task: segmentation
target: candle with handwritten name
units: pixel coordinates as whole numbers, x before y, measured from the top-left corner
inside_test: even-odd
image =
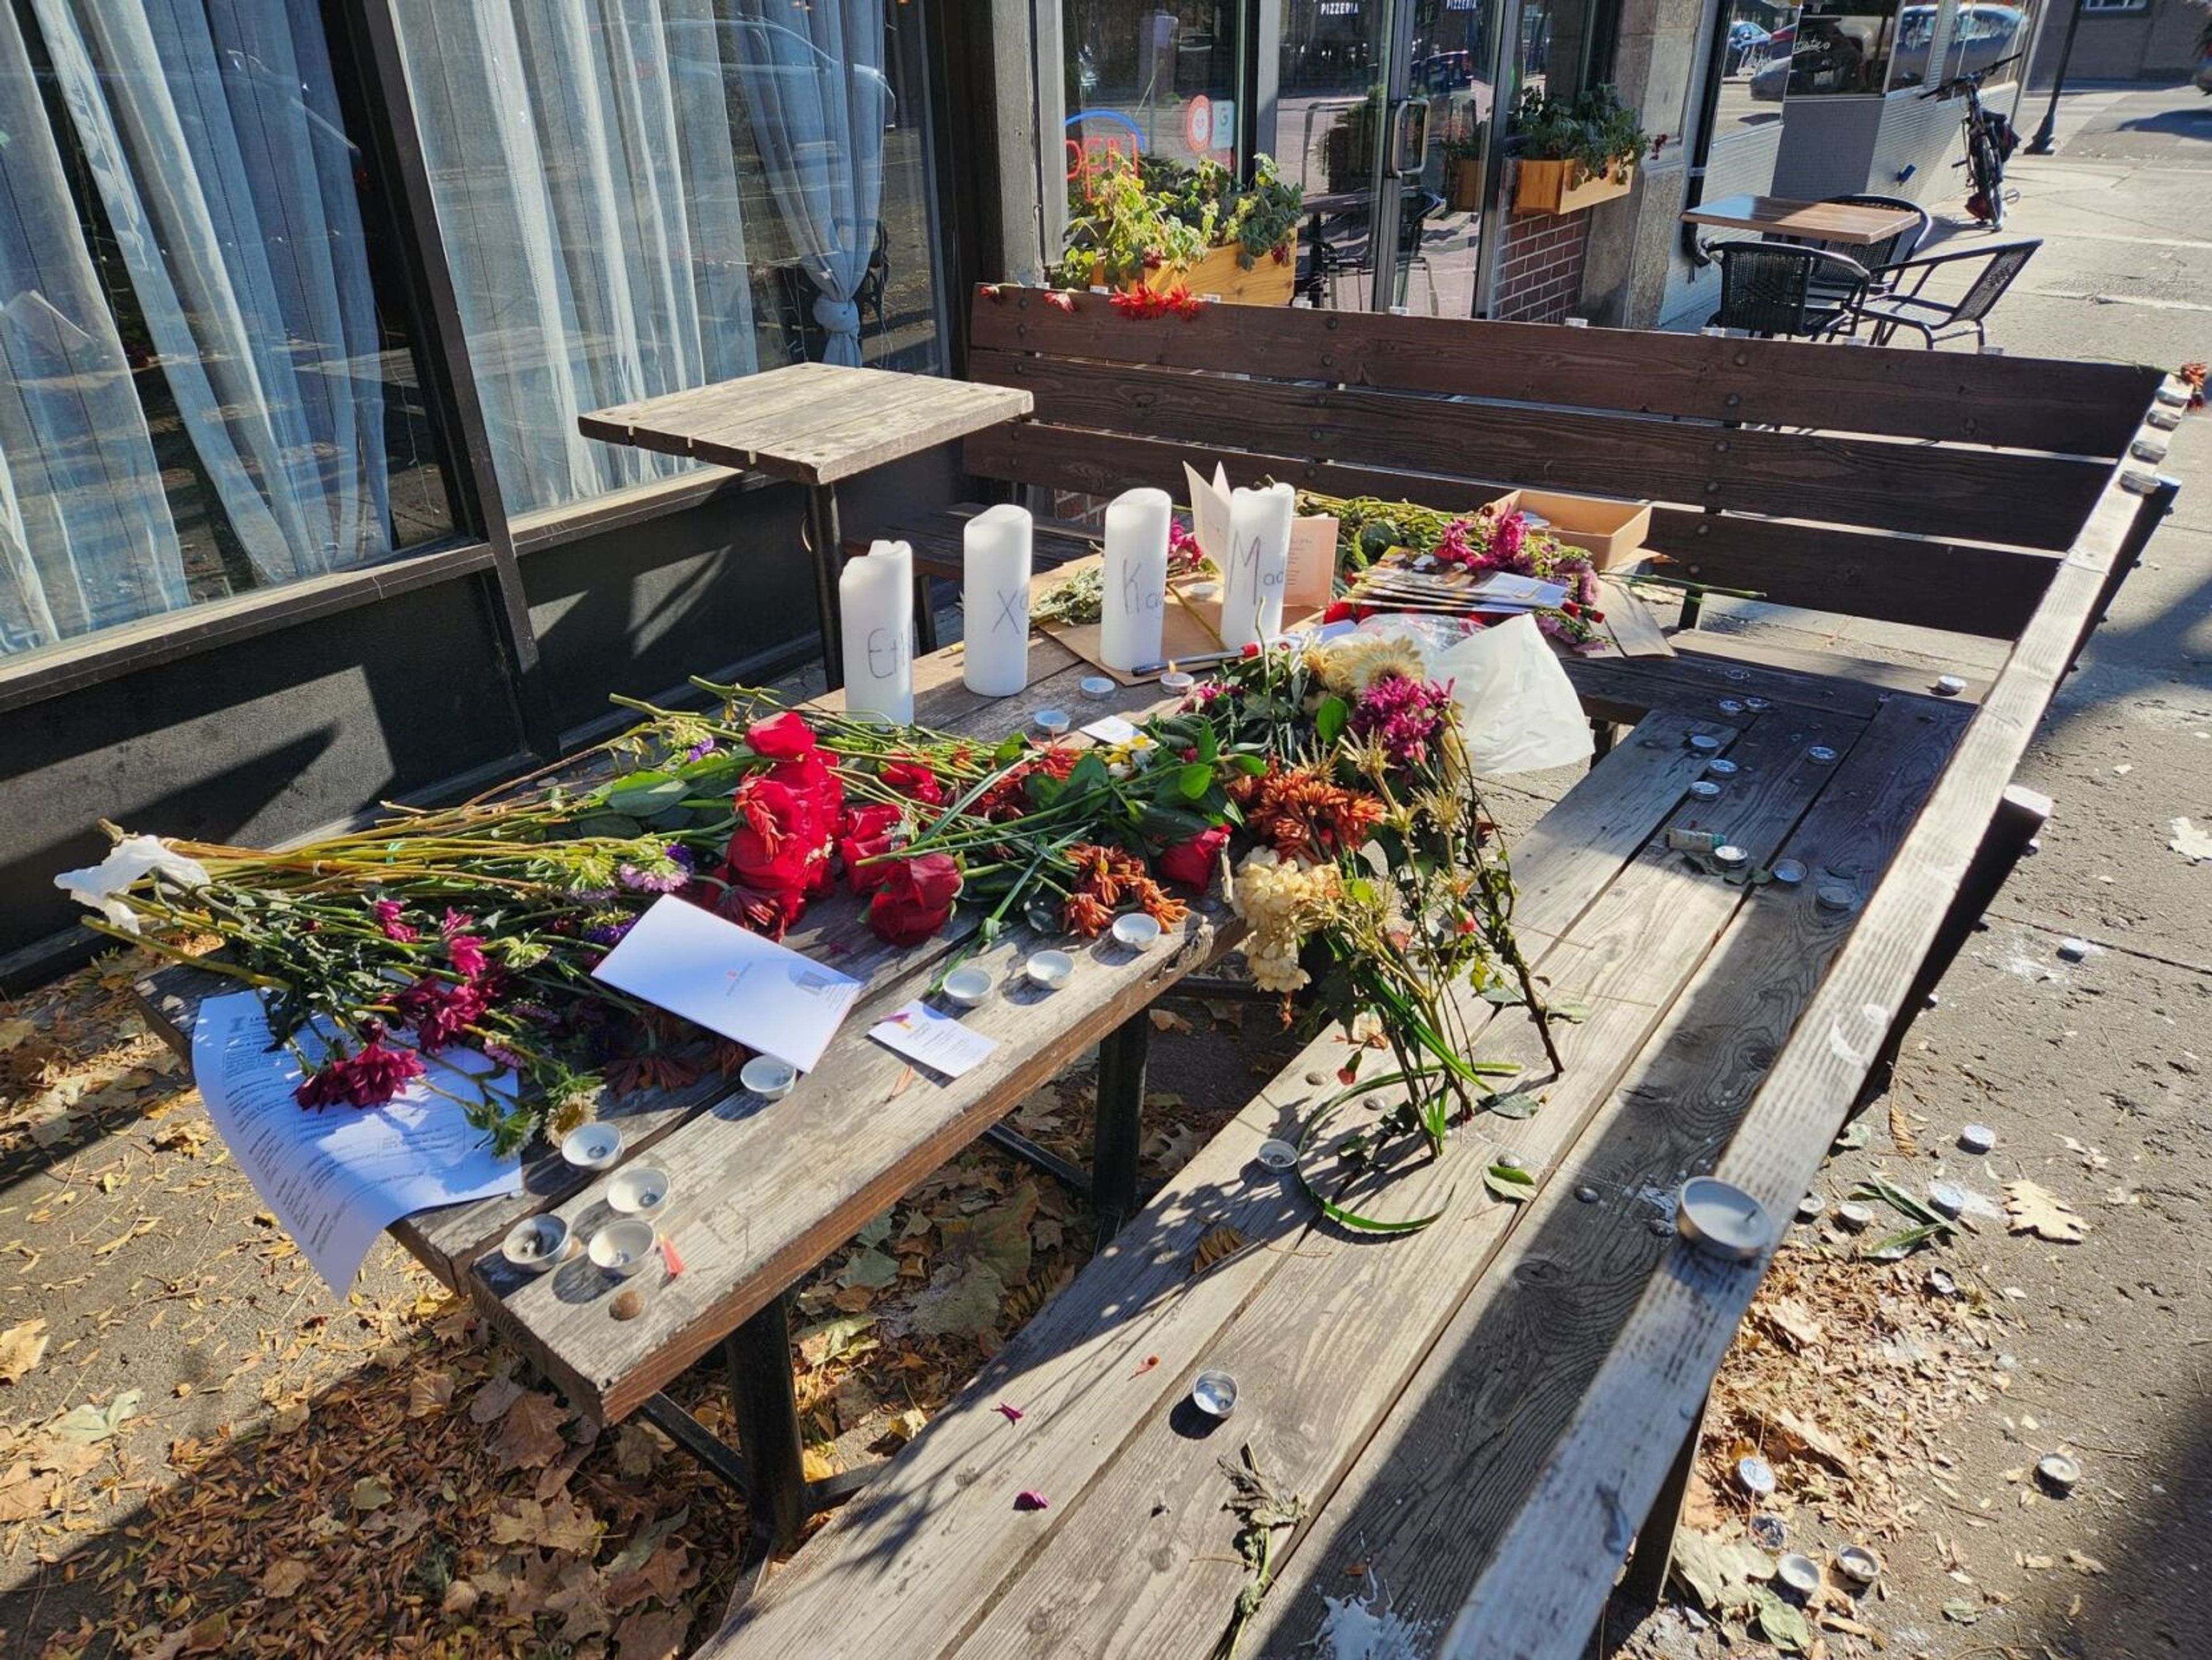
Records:
[[[1109,669],[1126,671],[1161,660],[1171,502],[1166,491],[1143,487],[1126,491],[1109,504],[1105,515],[1100,660]]]
[[[983,696],[1006,696],[1024,690],[1028,681],[1029,594],[1032,567],[1033,519],[1027,508],[1000,503],[968,520],[963,533],[963,580],[964,682],[968,690]]]
[[[1261,489],[1238,489],[1232,492],[1229,556],[1223,574],[1222,636],[1224,646],[1234,648],[1264,642],[1281,630],[1289,544],[1297,496],[1292,485],[1279,482]]]
[[[842,634],[846,708],[852,713],[872,713],[898,725],[912,722],[914,708],[912,651],[913,583],[911,548],[907,543],[878,540],[866,555],[848,560],[841,574],[839,596]]]

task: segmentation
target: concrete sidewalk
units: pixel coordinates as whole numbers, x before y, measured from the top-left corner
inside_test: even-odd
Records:
[[[1881,1268],[1851,1259],[1853,1241],[1795,1229],[1775,1277],[1828,1325],[1826,1341],[1802,1353],[1755,1319],[1724,1369],[1707,1432],[1706,1475],[1692,1521],[1724,1536],[1749,1512],[1727,1477],[1732,1428],[1782,1463],[1790,1548],[1820,1554],[1856,1536],[1888,1560],[1879,1595],[1829,1606],[1878,1639],[1888,1654],[2131,1660],[2212,1653],[2212,860],[2195,863],[2171,846],[2179,820],[2212,827],[2212,415],[2192,415],[2181,429],[2163,469],[2183,481],[2176,511],[2066,683],[2020,775],[2057,803],[2038,856],[2026,861],[1916,1027],[1887,1102],[1863,1119],[1866,1146],[1838,1152],[1820,1190],[1837,1198],[1878,1172],[1915,1192],[1939,1175],[1977,1195],[1974,1233],[1941,1251]],[[2169,368],[2212,356],[2212,101],[2186,89],[2095,89],[2061,104],[2058,154],[2018,157],[2002,236],[2042,238],[2045,245],[2005,299],[1990,343],[2012,355],[2146,362]],[[1914,630],[1738,606],[1714,625],[1905,660],[1935,642]],[[1686,1658],[1742,1651],[1686,1608],[1615,1610],[1600,1652]],[[2078,1212],[2087,1227],[2079,1244],[2007,1231],[2004,1184],[2029,1178]],[[1762,1399],[1783,1399],[1850,1450],[1850,1468],[1813,1468],[1764,1439]],[[2081,1462],[2084,1478],[2058,1500],[2039,1492],[2029,1471],[2042,1452],[2064,1448]],[[1959,199],[1936,203],[1946,246],[1990,234],[1966,221]],[[1963,1122],[1995,1127],[1998,1151],[1986,1159],[1961,1156],[1954,1142]],[[1832,1656],[1872,1651],[1874,1636],[1815,1621]]]

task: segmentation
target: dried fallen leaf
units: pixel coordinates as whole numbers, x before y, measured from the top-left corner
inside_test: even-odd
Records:
[[[633,1612],[613,1629],[617,1660],[675,1660],[684,1652],[691,1617],[688,1608]]]
[[[285,1558],[274,1562],[261,1576],[258,1587],[264,1596],[278,1600],[291,1597],[308,1581],[312,1572],[307,1563],[296,1558]]]
[[[2085,1223],[2056,1196],[2034,1182],[2023,1179],[2005,1185],[2006,1206],[2012,1232],[2030,1234],[2057,1243],[2080,1243],[2085,1236]]]
[[[1240,1252],[1248,1243],[1244,1236],[1233,1226],[1221,1224],[1200,1236],[1194,1249],[1192,1270],[1194,1276],[1203,1273]]]
[[[115,1435],[125,1422],[137,1414],[143,1392],[134,1389],[118,1394],[105,1408],[88,1403],[72,1408],[50,1426],[52,1433],[65,1439],[88,1444],[106,1440]]]
[[[503,1375],[491,1378],[478,1390],[469,1408],[470,1420],[479,1426],[487,1425],[501,1418],[526,1392],[519,1382]]]
[[[2092,1575],[2103,1575],[2108,1571],[2101,1561],[2078,1550],[2070,1548],[2064,1554],[2068,1566],[2082,1573]]]
[[[349,1495],[350,1506],[356,1511],[371,1511],[391,1504],[393,1495],[389,1488],[375,1476],[362,1476],[353,1483]]]
[[[441,1602],[441,1611],[452,1618],[465,1619],[473,1614],[479,1601],[479,1593],[477,1587],[467,1578],[455,1578],[447,1586]]]
[[[0,1383],[14,1384],[39,1364],[51,1341],[43,1318],[33,1318],[0,1333]]]
[[[571,1414],[549,1395],[528,1390],[507,1411],[490,1444],[490,1450],[502,1468],[542,1468],[561,1455],[567,1444],[559,1431]]]
[[[411,1418],[422,1418],[442,1413],[451,1402],[456,1380],[450,1372],[424,1369],[415,1373],[410,1380],[408,1415]]]

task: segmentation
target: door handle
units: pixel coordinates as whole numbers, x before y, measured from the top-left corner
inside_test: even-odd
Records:
[[[1410,98],[1398,103],[1392,111],[1386,154],[1389,159],[1388,175],[1400,179],[1419,175],[1425,161],[1428,141],[1430,104],[1426,98]]]

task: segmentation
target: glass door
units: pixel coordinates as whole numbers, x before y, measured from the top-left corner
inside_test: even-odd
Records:
[[[1504,0],[1285,0],[1273,150],[1285,177],[1302,185],[1308,210],[1299,252],[1301,292],[1316,306],[1465,317],[1474,313],[1484,192],[1495,135],[1498,23]]]

